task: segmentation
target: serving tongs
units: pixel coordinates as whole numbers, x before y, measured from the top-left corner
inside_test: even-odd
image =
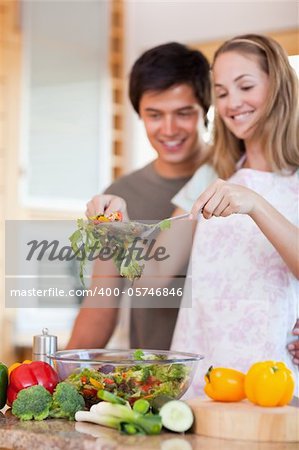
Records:
[[[183,214],[164,219],[158,222],[151,224],[144,223],[135,221],[123,222],[119,221],[98,223],[95,227],[107,227],[107,231],[110,235],[114,235],[119,238],[131,236],[140,238],[145,239],[152,235],[156,231],[161,227],[164,222],[170,222],[186,218],[190,216],[190,213],[185,213]]]
[[[185,213],[180,215],[169,217],[171,218],[164,219],[154,224],[150,224],[146,226],[149,227],[150,227],[141,234],[141,236],[143,239],[147,238],[154,232],[161,227],[161,225],[165,222],[171,222],[189,217],[190,215],[190,213]]]

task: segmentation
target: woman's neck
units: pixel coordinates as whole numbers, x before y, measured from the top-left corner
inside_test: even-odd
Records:
[[[246,157],[246,159],[243,166],[245,168],[250,168],[255,170],[266,171],[270,172],[272,171],[271,167],[269,163],[266,159],[264,153],[263,154],[261,143],[258,141],[253,140],[251,141],[245,141]]]

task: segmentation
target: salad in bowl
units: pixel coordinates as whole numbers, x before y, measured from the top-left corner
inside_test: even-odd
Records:
[[[185,393],[190,385],[198,363],[203,357],[199,355],[179,352],[147,350],[102,350],[92,349],[90,350],[77,350],[61,351],[49,356],[52,361],[60,379],[74,385],[83,396],[87,407],[99,402],[98,391],[104,389],[122,398],[132,404],[142,397],[150,402],[159,396],[164,395],[177,399]]]

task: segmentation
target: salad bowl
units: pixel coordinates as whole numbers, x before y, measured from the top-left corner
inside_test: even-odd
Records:
[[[88,407],[98,402],[97,391],[103,389],[113,393],[133,404],[136,399],[145,398],[151,402],[157,396],[164,395],[178,399],[186,392],[190,385],[199,362],[204,356],[195,354],[171,351],[133,349],[127,350],[91,349],[75,349],[77,350],[59,351],[49,356],[61,381],[65,380],[74,385],[83,396]]]

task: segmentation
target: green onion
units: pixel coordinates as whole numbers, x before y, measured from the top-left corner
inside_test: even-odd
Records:
[[[98,398],[107,402],[109,402],[113,404],[117,404],[126,405],[127,401],[120,397],[119,397],[112,393],[105,390],[98,390],[97,394]]]
[[[133,408],[133,410],[139,413],[144,415],[145,414],[149,411],[150,405],[150,404],[147,400],[143,399],[139,399],[134,403]]]

